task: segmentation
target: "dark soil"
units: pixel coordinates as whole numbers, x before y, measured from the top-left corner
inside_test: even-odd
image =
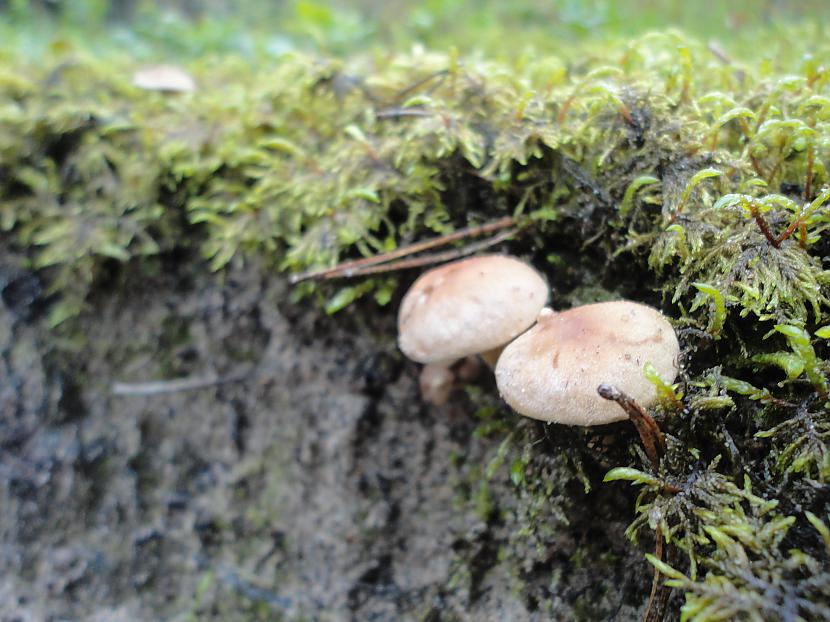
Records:
[[[18,268],[13,256],[0,259],[0,577],[1,621],[312,620],[419,620],[638,619],[652,576],[639,551],[621,536],[631,516],[630,497],[602,491],[583,506],[574,503],[541,562],[522,564],[523,551],[516,548],[515,490],[506,474],[491,485],[496,510],[485,517],[459,492],[492,455],[502,438],[478,438],[469,398],[462,393],[442,410],[424,405],[417,390],[417,366],[402,359],[395,346],[394,310],[361,303],[331,318],[309,304],[293,305],[283,278],[258,267],[231,270],[221,280],[194,261],[156,278],[121,275],[116,282],[101,285],[92,309],[71,332],[49,330],[42,321],[48,301],[37,277]],[[113,384],[122,381],[128,394],[147,389],[131,383],[206,378],[206,387],[149,394],[113,395]],[[597,505],[614,504],[615,515],[598,519]]]

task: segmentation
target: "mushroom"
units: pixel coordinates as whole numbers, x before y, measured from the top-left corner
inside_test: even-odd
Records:
[[[497,386],[503,398],[518,413],[544,421],[583,426],[598,425],[626,419],[627,415],[616,403],[603,399],[596,391],[600,384],[611,383],[646,407],[653,404],[657,397],[657,389],[643,374],[644,364],[651,363],[662,378],[672,382],[678,372],[677,360],[679,345],[672,326],[660,312],[648,306],[628,301],[613,301],[582,306],[558,313],[545,309],[540,315],[536,325],[505,348],[499,359],[495,370]]]
[[[442,382],[449,382],[447,375],[430,366],[450,367],[454,361],[475,354],[481,354],[492,366],[502,347],[531,326],[547,300],[548,286],[537,270],[517,259],[503,255],[486,255],[461,260],[433,269],[420,276],[405,295],[398,314],[399,347],[408,358],[428,365],[422,373],[428,378],[443,378]]]
[[[171,65],[157,65],[138,70],[133,75],[132,81],[134,86],[146,90],[169,92],[192,92],[196,90],[196,84],[192,77],[181,68]]]

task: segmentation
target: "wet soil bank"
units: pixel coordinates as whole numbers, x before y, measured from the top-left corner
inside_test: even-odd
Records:
[[[309,304],[291,305],[283,278],[256,268],[230,270],[221,280],[191,260],[156,277],[121,275],[118,283],[106,284],[81,322],[83,340],[46,328],[43,311],[48,300],[35,276],[20,269],[15,258],[4,254],[0,259],[0,611],[1,621],[312,620],[449,620],[638,619],[652,576],[639,551],[622,536],[631,515],[631,497],[619,487],[601,487],[568,508],[550,541],[522,563],[521,519],[511,512],[517,493],[505,469],[489,484],[491,510],[483,514],[463,495],[503,439],[477,435],[470,397],[462,393],[442,410],[423,405],[417,389],[417,366],[401,359],[394,342],[394,309],[362,304],[329,318]],[[184,378],[201,381],[198,387],[135,384]],[[480,390],[493,391],[492,382],[484,379]]]

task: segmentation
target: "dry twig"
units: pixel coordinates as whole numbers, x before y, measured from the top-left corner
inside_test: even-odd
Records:
[[[374,256],[343,262],[335,266],[328,268],[313,270],[291,276],[289,281],[294,284],[310,279],[323,278],[329,279],[334,278],[355,276],[358,270],[384,263],[467,238],[480,236],[513,226],[515,222],[512,217],[505,217],[480,225],[469,227],[435,238],[403,246],[389,252]]]

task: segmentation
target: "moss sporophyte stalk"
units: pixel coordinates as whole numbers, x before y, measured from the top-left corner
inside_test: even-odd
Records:
[[[0,222],[6,237],[49,284],[49,323],[66,332],[121,269],[151,270],[172,254],[192,250],[213,270],[256,260],[289,275],[329,268],[339,262],[389,253],[407,244],[511,219],[501,245],[530,258],[556,288],[557,309],[617,298],[657,307],[675,324],[680,346],[680,377],[655,384],[660,399],[650,412],[665,435],[666,452],[656,468],[636,444],[618,445],[590,432],[556,431],[522,423],[517,429],[509,411],[480,397],[481,434],[507,436],[495,468],[479,470],[514,481],[518,494],[510,508],[495,508],[484,485],[474,487],[488,516],[522,521],[514,535],[541,550],[567,520],[568,505],[546,474],[556,471],[558,484],[596,491],[598,468],[642,487],[632,514],[631,539],[648,530],[665,555],[650,558],[659,572],[655,601],[665,581],[685,594],[684,619],[826,619],[830,598],[826,489],[830,475],[828,393],[829,255],[830,74],[818,59],[827,58],[826,40],[813,37],[813,60],[733,61],[676,32],[659,32],[599,50],[550,73],[550,58],[527,58],[515,65],[427,51],[338,59],[292,53],[256,69],[234,58],[187,64],[198,90],[176,94],[143,90],[130,83],[136,63],[74,55],[32,64],[9,56],[2,61],[0,112]],[[344,282],[305,279],[292,294],[332,313],[371,296],[382,307],[396,297],[402,273],[392,271]]]

